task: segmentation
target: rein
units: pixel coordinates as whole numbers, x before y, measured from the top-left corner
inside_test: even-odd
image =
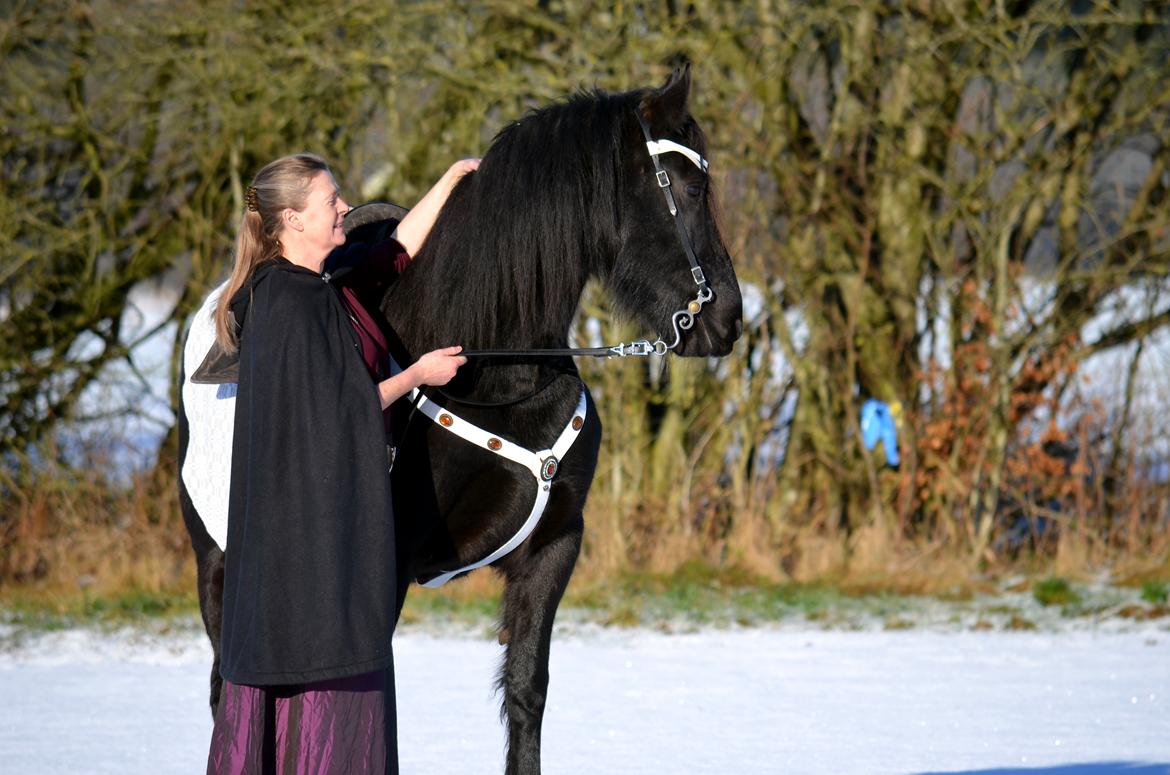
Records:
[[[639,112],[634,112],[643,133],[647,150],[654,164],[656,180],[665,200],[690,265],[692,278],[698,287],[697,295],[682,309],[676,311],[670,316],[675,339],[668,345],[661,337],[652,343],[646,339],[618,343],[614,345],[588,348],[525,349],[517,350],[493,349],[463,351],[459,354],[469,358],[521,356],[534,357],[553,357],[576,356],[607,358],[656,355],[663,356],[681,344],[682,332],[693,328],[695,318],[714,296],[696,256],[688,233],[680,215],[672,190],[670,179],[659,158],[662,153],[675,152],[682,154],[706,175],[709,162],[692,149],[669,140],[654,140],[646,121]]]
[[[518,397],[494,402],[480,401],[453,396],[440,387],[433,388],[436,392],[449,402],[467,406],[483,408],[499,408],[525,402],[534,398],[554,383],[559,377],[565,374],[562,372],[555,372],[550,376],[543,380],[531,391]]]

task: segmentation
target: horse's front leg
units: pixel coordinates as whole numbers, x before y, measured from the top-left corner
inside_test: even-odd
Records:
[[[579,511],[561,523],[560,532],[553,540],[525,553],[505,570],[502,623],[507,645],[500,679],[508,728],[507,775],[537,775],[540,771],[541,728],[547,693],[551,633],[556,610],[569,580],[580,549],[583,524]]]

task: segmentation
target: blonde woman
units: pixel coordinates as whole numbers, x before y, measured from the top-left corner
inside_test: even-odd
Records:
[[[398,772],[391,636],[396,616],[395,536],[386,453],[386,409],[416,386],[446,384],[465,361],[457,345],[430,352],[398,375],[387,374],[387,343],[377,306],[382,291],[421,245],[456,180],[478,167],[477,159],[455,163],[398,226],[397,237],[376,245],[346,246],[342,222],[348,208],[325,161],[311,154],[296,154],[265,165],[248,188],[233,272],[216,311],[217,339],[222,349],[239,351],[239,374],[229,500],[220,671],[225,683],[213,726],[208,773],[268,772],[361,773]]]

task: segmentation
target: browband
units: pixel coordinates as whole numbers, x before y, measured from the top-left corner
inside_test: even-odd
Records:
[[[652,156],[670,152],[676,152],[682,154],[704,173],[708,171],[708,161],[698,153],[692,149],[670,140],[661,139],[659,140],[650,140],[646,142],[647,149]]]

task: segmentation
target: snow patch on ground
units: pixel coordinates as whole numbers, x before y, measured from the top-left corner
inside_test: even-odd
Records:
[[[544,728],[545,773],[1028,773],[1152,775],[1170,773],[1170,630],[1150,622],[1119,631],[1091,628],[1041,632],[946,631],[937,629],[841,631],[791,627],[712,630],[676,634],[575,625],[561,629],[553,643],[550,693]],[[211,651],[197,626],[179,625],[167,631],[81,629],[25,635],[0,653],[0,741],[5,773],[185,773],[202,771],[210,732],[206,687]],[[492,685],[502,649],[481,630],[406,627],[395,637],[402,772],[502,772],[504,738]]]

